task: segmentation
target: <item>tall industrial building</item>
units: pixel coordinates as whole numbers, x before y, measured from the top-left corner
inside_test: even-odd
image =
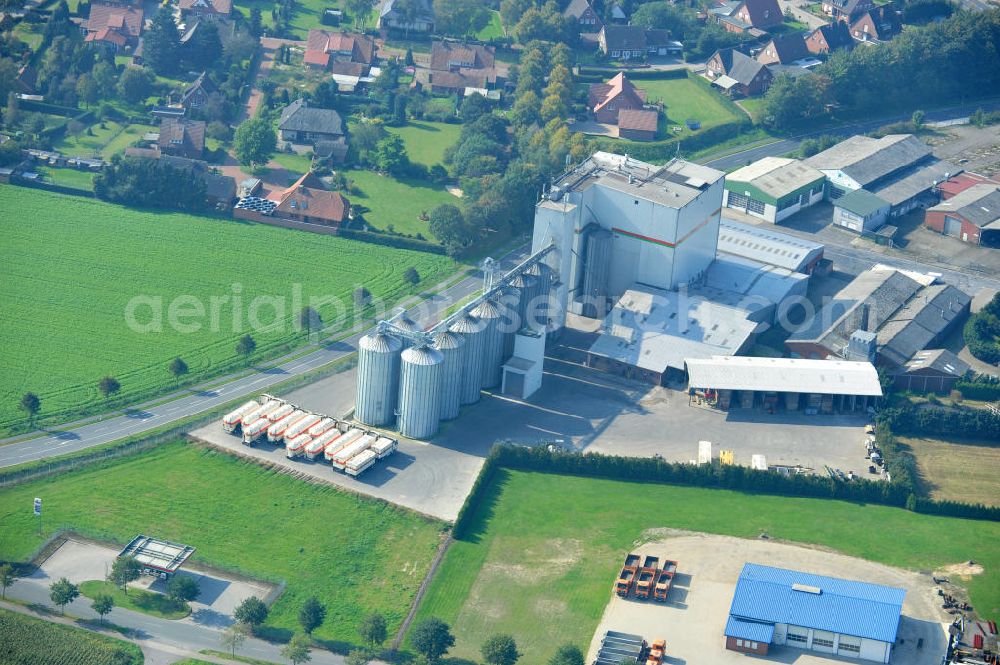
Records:
[[[602,311],[607,303],[616,300],[635,283],[664,291],[701,280],[716,256],[723,191],[724,172],[677,159],[659,167],[624,156],[599,152],[563,175],[536,207],[533,241],[534,252],[554,243],[557,251],[549,259],[556,271],[555,300],[575,313],[587,313],[589,307]],[[549,326],[558,329],[565,323],[565,310],[556,313]]]

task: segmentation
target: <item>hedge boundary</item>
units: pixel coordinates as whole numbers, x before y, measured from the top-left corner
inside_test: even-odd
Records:
[[[499,443],[491,449],[455,521],[452,532],[455,539],[460,540],[469,536],[492,483],[500,469],[520,470],[595,478],[733,490],[751,493],[802,498],[832,499],[883,505],[905,509],[924,514],[993,521],[1000,521],[1000,507],[935,500],[914,495],[913,478],[897,471],[892,482],[861,479],[844,483],[829,477],[800,475],[786,476],[768,471],[760,471],[741,466],[693,465],[654,459],[571,452],[539,446],[530,447]],[[896,456],[894,466],[908,463]],[[889,447],[885,438],[882,447]]]

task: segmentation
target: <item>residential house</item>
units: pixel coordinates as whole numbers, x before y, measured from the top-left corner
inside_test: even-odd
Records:
[[[185,118],[164,118],[160,125],[159,138],[157,143],[160,151],[164,154],[196,159],[200,159],[204,154],[206,125],[205,121],[192,120]]]
[[[810,32],[805,39],[808,51],[815,55],[828,54],[838,49],[849,49],[854,47],[855,42],[851,36],[849,25],[842,21],[836,21],[832,23],[823,25]]]
[[[208,101],[210,96],[217,93],[218,89],[206,72],[202,72],[184,91],[179,97],[178,103],[186,110],[199,109],[203,107]]]
[[[821,4],[823,12],[837,20],[845,21],[849,23],[862,14],[875,6],[873,0],[824,0]]]
[[[659,114],[657,110],[650,109],[646,110],[624,109],[619,112],[618,121],[619,137],[632,140],[651,141],[656,139],[657,134]]]
[[[729,0],[709,9],[710,16],[714,17],[715,21],[729,32],[738,33],[747,33],[757,36],[765,34],[768,29],[781,24],[785,19],[777,0]]]
[[[364,34],[352,33],[330,32],[325,30],[311,29],[308,34],[306,49],[303,60],[306,65],[327,69],[335,62],[346,62],[370,65],[374,62],[376,46],[374,40]]]
[[[594,34],[599,33],[604,24],[588,0],[572,0],[563,11],[563,16],[573,19],[577,24],[579,34]]]
[[[598,34],[598,43],[600,51],[611,58],[624,61],[633,60],[643,60],[652,55],[677,55],[682,45],[670,39],[668,30],[656,29],[650,29],[639,26],[623,25],[605,25]]]
[[[645,106],[646,95],[645,91],[637,88],[623,73],[619,73],[606,83],[596,83],[590,85],[588,93],[588,104],[597,122],[609,124],[619,124],[619,113],[624,110],[642,110]]]
[[[35,94],[37,82],[37,70],[29,64],[24,64],[19,68],[18,73],[15,79],[15,84],[17,91],[23,94]]]
[[[498,74],[495,65],[495,50],[491,47],[479,45],[468,45],[455,42],[435,41],[432,46],[430,66],[430,70],[418,69],[415,84],[430,87],[432,92],[450,94],[456,93],[464,95],[472,91],[487,95],[487,91],[497,88]]]
[[[416,11],[413,17],[404,15],[396,6],[396,0],[382,0],[379,9],[379,17],[377,21],[377,27],[384,31],[393,31],[411,34],[413,33],[430,34],[434,32],[435,18],[432,0],[414,0],[416,4]]]
[[[992,247],[1000,247],[1000,186],[986,183],[975,185],[944,201],[927,209],[925,220],[926,226],[940,233],[957,238],[964,242]]]
[[[756,56],[756,60],[766,65],[789,65],[801,60],[808,59],[810,55],[805,41],[802,34],[796,33],[774,37],[766,44]]]
[[[773,79],[773,73],[762,63],[734,48],[717,50],[707,61],[705,75],[713,84],[732,96],[743,96],[747,97],[761,94],[767,90]]]
[[[851,23],[850,31],[853,38],[863,42],[883,42],[888,41],[901,32],[902,26],[899,16],[891,5],[882,5],[868,10]]]
[[[309,107],[304,99],[298,99],[287,106],[282,110],[278,127],[280,140],[291,143],[308,145],[323,141],[333,141],[344,140],[343,126],[341,117],[337,111],[328,109]]]
[[[315,174],[309,171],[280,195],[279,201],[273,212],[274,215],[301,222],[331,226],[340,226],[350,218],[351,204],[341,193],[327,191],[322,182]]]
[[[127,48],[135,48],[138,44],[143,25],[143,11],[141,7],[118,6],[100,3],[93,3],[90,8],[89,16],[83,27],[86,42],[108,49],[115,53],[121,53]]]
[[[232,0],[179,0],[178,6],[182,17],[185,21],[189,21],[193,18],[220,19],[226,19],[230,18],[232,11]]]

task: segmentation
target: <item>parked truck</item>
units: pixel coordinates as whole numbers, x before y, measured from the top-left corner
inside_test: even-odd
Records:
[[[278,443],[282,441],[286,430],[301,419],[308,415],[305,411],[295,409],[289,414],[272,424],[267,431],[267,440],[272,443]]]
[[[284,433],[283,438],[286,443],[307,432],[307,430],[323,418],[319,415],[308,413],[290,426]]]
[[[302,433],[291,439],[286,441],[286,457],[290,459],[300,456],[304,453],[305,447],[312,441],[312,437],[305,433]]]
[[[652,642],[650,646],[646,661],[646,665],[661,665],[665,654],[665,639],[659,639]]]
[[[261,406],[256,400],[252,400],[245,403],[241,406],[223,417],[222,422],[223,429],[228,433],[233,433],[236,429],[242,425],[242,417]]]
[[[307,431],[310,436],[317,437],[336,426],[336,420],[332,418],[326,417],[310,427]]]
[[[289,403],[284,403],[277,409],[268,415],[269,420],[273,423],[278,422],[296,410],[295,406]]]
[[[627,596],[631,589],[638,571],[638,567],[640,562],[640,555],[631,553],[626,556],[625,561],[617,581],[615,589],[617,594],[622,597]]]
[[[634,590],[636,598],[648,599],[656,577],[657,571],[654,569],[640,568],[635,578]]]
[[[266,417],[262,417],[249,424],[245,424],[242,428],[242,441],[244,445],[251,445],[265,434],[271,423]]]
[[[385,437],[380,437],[372,444],[371,448],[377,455],[378,459],[383,459],[396,451],[398,445],[396,440]]]
[[[357,428],[352,428],[340,436],[334,439],[326,448],[324,452],[324,457],[327,461],[332,462],[333,458],[346,447],[364,435],[364,431]]]
[[[658,572],[656,578],[653,595],[653,600],[666,603],[672,583],[677,569],[677,562],[672,560],[665,560],[662,567]]]
[[[305,447],[304,452],[305,456],[310,460],[314,460],[318,457],[321,458],[327,446],[342,434],[336,428],[325,432],[316,437]]]
[[[245,426],[258,420],[261,418],[265,418],[271,413],[275,411],[282,406],[282,403],[277,400],[269,400],[257,408],[249,412],[242,417],[242,425]]]
[[[351,458],[347,463],[345,467],[346,474],[352,476],[357,477],[376,463],[378,456],[371,448],[363,451],[359,454]]]
[[[333,456],[331,461],[333,468],[345,472],[347,463],[353,457],[368,449],[377,437],[372,434],[366,434],[345,447]]]

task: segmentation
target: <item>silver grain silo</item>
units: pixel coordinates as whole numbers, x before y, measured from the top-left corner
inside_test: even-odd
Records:
[[[421,326],[409,317],[407,313],[403,312],[398,315],[390,319],[390,323],[399,328],[405,331],[418,333],[423,331]],[[402,341],[403,344],[403,348],[409,348],[413,343],[404,338]]]
[[[401,374],[399,386],[399,430],[402,435],[410,438],[421,439],[429,438],[437,431],[440,417],[440,402],[442,382],[443,356],[440,352],[427,346],[412,346],[401,353]]]
[[[451,332],[460,335],[465,341],[464,366],[462,375],[461,396],[461,404],[466,405],[478,402],[481,396],[484,348],[487,323],[467,314],[457,319],[450,328]]]
[[[519,316],[522,295],[520,290],[512,286],[506,286],[499,290],[496,301],[501,312],[500,326],[503,337],[503,351],[500,362],[505,362],[513,354],[515,334],[521,327]]]
[[[609,230],[597,228],[591,231],[587,236],[584,266],[580,297],[584,303],[584,315],[593,318],[602,318],[606,314],[609,282],[613,235]]]
[[[433,348],[441,353],[443,360],[440,399],[440,420],[450,420],[456,418],[459,414],[462,394],[463,376],[465,365],[465,340],[463,336],[457,333],[446,331],[435,333]]]
[[[500,382],[502,377],[501,358],[503,351],[503,337],[500,327],[501,313],[496,303],[490,300],[485,300],[472,310],[471,314],[485,323],[483,352],[481,357],[482,365],[481,388],[491,388],[497,386]]]
[[[552,312],[552,308],[550,300],[553,272],[550,266],[540,261],[528,268],[526,274],[537,280],[537,302],[532,308],[534,317],[533,326],[540,330],[546,330],[548,319]]]
[[[399,389],[401,341],[397,338],[383,333],[376,332],[362,337],[359,341],[355,418],[366,425],[381,426],[392,423]]]
[[[518,288],[521,292],[520,304],[518,312],[519,327],[523,327],[527,324],[530,324],[529,317],[531,302],[537,297],[538,291],[537,287],[538,281],[535,277],[525,274],[519,274],[512,279],[511,286]]]

